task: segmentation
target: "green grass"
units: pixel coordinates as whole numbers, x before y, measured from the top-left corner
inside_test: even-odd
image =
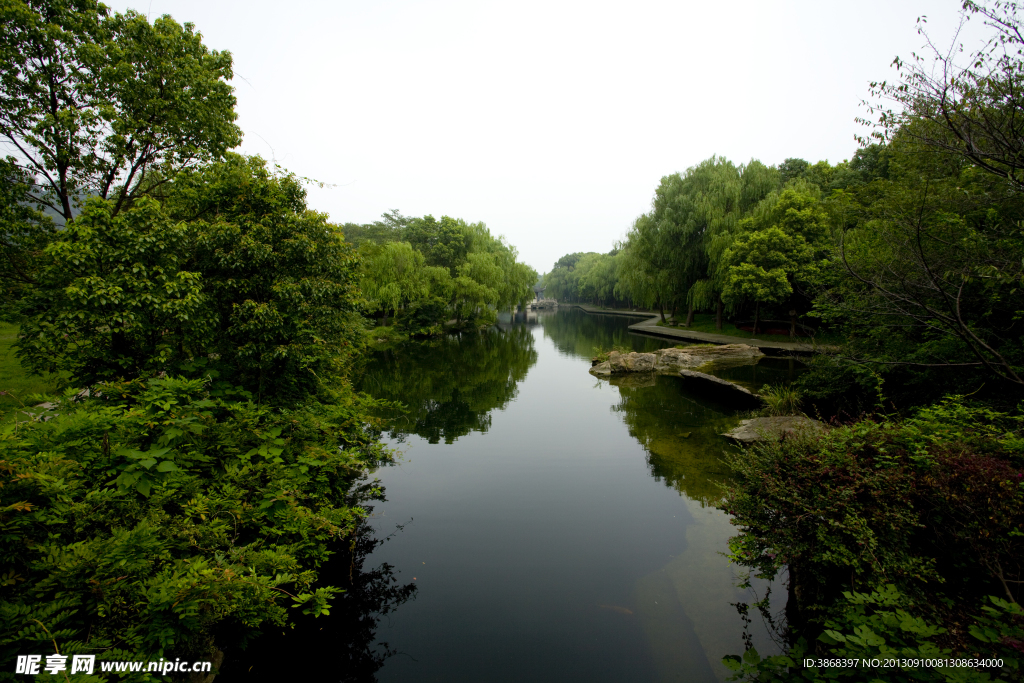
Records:
[[[47,393],[52,394],[56,392],[56,379],[50,376],[44,377],[29,374],[21,365],[14,353],[13,344],[17,339],[18,326],[0,323],[0,392],[4,392],[0,397],[0,420],[5,420],[21,408],[29,395]]]
[[[659,321],[657,326],[666,326],[678,329],[726,335],[748,339],[755,338],[762,341],[788,342],[793,341],[788,335],[773,335],[761,334],[754,336],[750,332],[738,329],[735,325],[723,320],[722,330],[715,329],[715,314],[706,314],[695,314],[693,324],[688,327],[684,325],[668,326]],[[813,338],[814,342],[820,344],[840,344],[842,340],[839,335],[825,333],[817,335]],[[809,343],[811,338],[798,336],[794,341]]]

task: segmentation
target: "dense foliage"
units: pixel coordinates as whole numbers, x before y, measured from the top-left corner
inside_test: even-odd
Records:
[[[865,601],[843,595],[892,592],[882,606],[896,606],[933,627],[916,635],[904,632],[906,647],[923,645],[916,638],[933,638],[935,646],[967,656],[970,652],[1017,661],[1012,630],[1022,625],[1014,615],[1024,571],[1024,444],[1020,414],[1008,414],[964,404],[963,397],[954,397],[905,419],[866,420],[834,429],[821,438],[779,440],[733,454],[728,460],[742,481],[723,504],[743,533],[731,541],[732,560],[767,578],[787,570],[790,594],[787,606],[788,625],[813,644],[809,653],[830,658],[853,631],[863,635],[863,625],[853,618]],[[991,604],[991,595],[1011,606],[994,621],[982,609]],[[977,637],[985,624],[1003,634],[993,642]]]
[[[304,190],[292,176],[271,177],[261,160],[231,156],[227,161],[177,176],[174,181],[163,185],[163,202],[144,197],[115,215],[111,201],[92,198],[81,214],[44,249],[34,287],[17,305],[23,323],[18,355],[31,370],[63,373],[76,386],[89,386],[95,382],[165,372],[206,375],[247,386],[259,397],[298,399],[316,393],[319,384],[340,374],[346,356],[361,339],[355,284],[356,256],[323,215],[305,209]]]
[[[538,279],[535,270],[518,260],[518,251],[501,237],[494,238],[484,223],[470,223],[443,215],[439,221],[430,215],[420,218],[404,217],[396,211],[369,225],[345,224],[344,229],[347,238],[357,245],[363,262],[360,281],[371,312],[375,312],[385,325],[393,314],[395,327],[413,336],[435,336],[447,329],[470,329],[494,324],[498,310],[514,310],[533,298],[533,286]]]
[[[55,641],[62,654],[88,653],[118,660],[171,655],[204,659],[218,642],[217,632],[233,625],[248,627],[247,637],[264,625],[285,625],[292,609],[325,615],[338,591],[317,581],[318,571],[363,514],[348,492],[367,462],[381,456],[375,441],[361,433],[363,401],[358,397],[289,411],[257,405],[245,391],[212,389],[208,380],[151,379],[98,385],[93,398],[78,402],[71,392],[57,404],[52,420],[6,424],[2,431],[3,465],[0,511],[3,576],[0,641],[4,662],[25,651],[52,652]]]
[[[242,646],[263,630],[328,613],[354,579],[356,530],[381,491],[365,481],[367,469],[385,458],[371,414],[381,406],[351,388],[349,370],[366,339],[359,255],[324,214],[307,209],[302,183],[292,175],[269,170],[263,161],[226,152],[238,143],[229,53],[209,52],[193,29],[163,16],[151,23],[137,13],[113,14],[99,4],[83,0],[68,3],[0,2],[6,29],[0,43],[0,131],[20,152],[0,162],[0,253],[4,319],[21,327],[16,349],[24,368],[56,377],[64,393],[0,425],[0,646],[4,678],[13,677],[13,655],[26,653],[95,654],[100,660],[217,659],[217,652]],[[325,580],[326,561],[341,552],[352,557],[346,580]],[[413,589],[383,586],[376,591],[379,610],[408,597]],[[379,667],[376,656],[350,648],[353,657]],[[371,581],[392,582],[386,569],[367,573]]]

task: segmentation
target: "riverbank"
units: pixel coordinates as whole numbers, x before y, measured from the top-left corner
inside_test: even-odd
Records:
[[[726,344],[745,344],[756,347],[767,355],[808,355],[829,351],[833,347],[802,342],[767,341],[755,338],[743,337],[678,328],[659,326],[660,313],[652,311],[633,311],[621,309],[607,309],[584,304],[563,304],[559,306],[575,306],[589,314],[616,315],[646,318],[642,321],[631,325],[627,328],[632,332],[666,338],[699,343]]]

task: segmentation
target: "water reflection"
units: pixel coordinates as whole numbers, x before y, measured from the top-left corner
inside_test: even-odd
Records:
[[[799,360],[794,358],[765,357],[760,359],[756,364],[717,368],[713,367],[708,370],[711,374],[736,383],[753,391],[760,391],[764,385],[773,385],[788,384],[795,380],[800,374],[806,370],[806,365]]]
[[[389,428],[390,438],[400,440],[407,434],[416,434],[434,445],[443,440],[447,445],[472,432],[487,432],[491,425],[491,411],[504,408],[517,394],[517,387],[537,360],[533,336],[526,326],[516,325],[418,343],[409,343],[398,349],[377,353],[370,358],[361,381],[361,389],[379,399],[400,402],[409,409],[404,413],[392,413]]]
[[[416,520],[376,555],[418,578],[419,594],[380,627],[378,635],[403,653],[389,659],[377,675],[380,682],[524,680],[543,682],[681,681],[707,683],[726,680],[722,655],[742,652],[746,633],[734,605],[752,600],[724,553],[733,530],[728,514],[711,506],[731,476],[720,456],[729,445],[718,435],[735,425],[741,416],[672,376],[630,375],[603,381],[586,374],[590,358],[598,348],[624,347],[643,352],[671,346],[676,342],[631,334],[627,328],[635,319],[562,310],[503,318],[497,329],[384,352],[369,361],[360,387],[375,397],[405,403],[410,412],[391,416],[391,439],[402,440],[411,457],[379,472],[393,500],[375,511],[375,524],[387,534],[397,521]],[[762,368],[723,368],[715,373],[759,386],[787,380],[790,367],[768,360]],[[750,637],[762,654],[777,653],[763,625],[753,624]]]
[[[673,346],[675,342],[629,333],[628,326],[641,320],[641,318],[589,314],[576,308],[549,313],[539,313],[538,320],[546,337],[551,339],[558,350],[565,354],[582,358],[591,358],[598,350],[609,350],[615,347],[624,347],[633,351],[648,352],[658,349]]]
[[[719,435],[736,424],[735,411],[684,389],[684,384],[677,377],[646,375],[646,385],[631,376],[613,379],[611,383],[618,386],[620,402],[611,409],[620,414],[630,433],[646,451],[648,464],[653,477],[703,505],[713,503],[721,497],[722,486],[730,480],[730,470],[722,460],[723,449],[728,447]]]

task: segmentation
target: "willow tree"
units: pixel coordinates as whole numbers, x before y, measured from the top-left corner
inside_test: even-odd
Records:
[[[664,306],[670,305],[674,314],[679,302],[686,302],[688,309],[686,325],[692,325],[694,310],[716,308],[716,327],[722,328],[723,294],[727,275],[723,257],[735,237],[737,224],[743,214],[778,187],[778,172],[757,161],[738,167],[728,160],[714,156],[684,172],[663,177],[653,199],[651,211],[637,219],[627,237],[619,269],[620,287],[643,305],[658,304],[664,320]]]
[[[618,252],[606,254],[590,253],[581,258],[577,265],[576,270],[578,277],[577,287],[581,298],[589,298],[599,305],[607,304],[614,298],[617,279],[618,253]]]
[[[634,221],[621,250],[622,258],[617,274],[621,283],[623,283],[634,301],[644,307],[657,306],[664,322],[664,303],[667,287],[664,264],[665,260],[660,257],[658,251],[657,226],[650,214],[643,214]]]
[[[424,294],[424,289],[427,284],[424,278],[425,257],[407,242],[388,242],[382,245],[365,244],[361,249],[363,260],[361,279],[362,290],[369,303],[371,310],[382,310],[384,314],[384,324],[387,324],[388,311],[393,311],[396,317],[401,306],[412,299]]]
[[[663,177],[652,201],[652,210],[638,218],[627,236],[624,248],[629,253],[622,260],[618,275],[626,284],[634,299],[647,306],[656,304],[664,322],[666,305],[671,307],[672,315],[676,312],[679,302],[685,300],[692,285],[699,278],[704,266],[701,245],[701,224],[695,217],[697,207],[693,196],[690,169],[684,177],[677,173]],[[690,314],[688,323],[693,322]]]
[[[702,244],[706,267],[704,275],[691,286],[688,298],[693,307],[700,309],[716,308],[716,329],[722,329],[725,300],[723,296],[728,280],[728,264],[726,253],[735,239],[740,219],[751,211],[779,186],[779,173],[756,160],[738,168],[725,159],[713,157],[689,171],[694,177],[693,182],[701,192],[698,202],[702,224]]]
[[[493,238],[482,223],[472,225],[482,228],[479,241],[483,243],[484,236],[489,241],[481,245],[482,249],[491,255],[495,264],[501,271],[502,275],[497,287],[498,296],[496,305],[499,310],[514,311],[516,306],[523,308],[533,295],[533,285],[538,281],[538,275],[534,269],[519,261],[518,250],[507,242],[504,237]]]

